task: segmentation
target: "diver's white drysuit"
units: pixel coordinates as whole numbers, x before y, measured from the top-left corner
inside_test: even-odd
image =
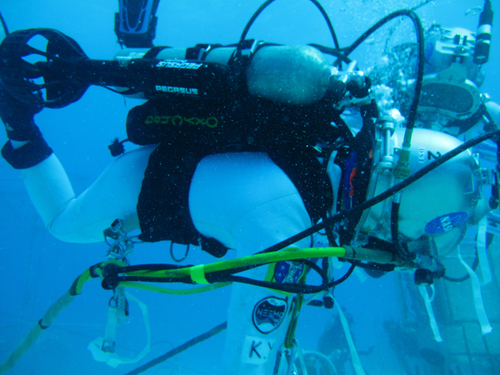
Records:
[[[200,162],[192,180],[189,197],[189,206],[192,219],[197,230],[205,236],[215,238],[227,247],[236,249],[238,257],[250,255],[264,249],[304,230],[311,226],[310,219],[300,195],[294,185],[283,171],[275,165],[265,153],[233,153],[208,156]],[[103,232],[116,218],[125,220],[136,215],[136,206],[149,156],[156,146],[148,146],[127,153],[117,158],[102,174],[93,185],[78,197],[75,196],[65,171],[54,154],[34,167],[22,170],[22,174],[30,196],[45,224],[53,235],[63,241],[81,243],[103,241]],[[277,352],[283,342],[288,325],[292,306],[291,299],[268,289],[242,284],[235,284],[231,296],[225,353],[225,370],[227,374],[272,374]],[[246,272],[246,276],[263,280],[267,271],[266,266]],[[308,248],[308,240],[303,240],[295,245]],[[337,169],[334,178],[337,182],[341,171]]]

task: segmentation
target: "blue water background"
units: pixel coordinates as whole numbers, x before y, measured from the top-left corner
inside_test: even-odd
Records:
[[[48,234],[27,196],[19,173],[0,159],[0,361],[5,359],[43,315],[48,307],[69,288],[73,280],[89,266],[103,260],[107,246],[103,244],[63,244]],[[47,141],[64,165],[77,194],[82,193],[112,160],[106,145],[115,137],[125,138],[125,120],[128,110],[139,103],[101,88],[91,87],[80,101],[58,111],[46,109],[35,118]],[[94,361],[87,347],[90,341],[104,334],[110,292],[101,290],[97,279],[85,284],[84,292],[65,310],[17,365],[11,374],[124,374],[135,366],[122,366],[115,369]],[[41,27],[54,28],[74,38],[90,58],[111,59],[119,47],[113,30],[117,1],[89,0],[82,1],[42,0],[0,0],[0,9],[11,30]],[[232,43],[238,40],[245,25],[262,1],[186,0],[180,1],[162,0],[157,13],[159,20],[155,44],[177,47],[193,46],[198,43]],[[369,279],[363,282],[355,275],[336,290],[336,298],[352,315],[356,323],[351,327],[361,351],[376,346],[372,356],[361,358],[368,374],[401,374],[381,323],[390,316],[399,321],[402,314],[397,303],[393,275],[380,279]],[[195,296],[168,296],[138,291],[131,292],[148,305],[153,335],[151,352],[142,363],[159,355],[224,321],[227,312],[230,287],[222,290]],[[333,45],[328,30],[316,8],[306,0],[277,0],[256,22],[248,36],[268,41],[287,44],[315,43]],[[379,19],[394,10],[420,3],[416,1],[335,0],[322,2],[335,27],[341,46],[346,46]],[[181,374],[210,374],[220,373],[225,332],[148,371],[148,374]],[[467,9],[484,4],[479,0],[443,0],[430,3],[417,11],[427,26],[435,20],[447,27],[460,26],[476,31],[477,16],[464,16]],[[304,308],[296,335],[303,348],[313,350],[330,317],[328,310],[316,308]],[[117,351],[126,356],[135,356],[145,344],[145,335],[140,310],[132,305],[131,318],[119,328]],[[500,61],[499,35],[494,35],[491,59],[485,67],[486,80],[481,89],[500,101],[500,82],[498,68]],[[168,243],[138,246],[130,258],[133,263],[169,263]],[[373,37],[355,55],[361,70],[380,58],[383,41]],[[211,257],[192,249],[187,263],[215,261]],[[408,31],[406,40],[414,40]],[[6,140],[2,131],[0,144]]]

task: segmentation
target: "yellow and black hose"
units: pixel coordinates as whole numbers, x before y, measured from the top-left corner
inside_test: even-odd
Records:
[[[82,289],[84,284],[91,279],[99,276],[101,266],[105,266],[110,263],[115,263],[120,265],[124,265],[124,263],[116,261],[112,261],[98,264],[89,268],[76,278],[67,292],[60,297],[47,311],[44,315],[31,330],[23,341],[9,356],[4,362],[0,364],[0,374],[4,374],[12,369],[21,357],[27,352],[43,331],[49,328],[60,312],[70,305],[76,296],[82,293]]]
[[[149,289],[144,286],[139,287],[139,283],[184,283],[188,284],[217,285],[224,283],[238,282],[268,288],[280,292],[306,294],[316,293],[332,287],[345,280],[345,276],[339,280],[329,282],[320,268],[308,260],[312,258],[337,257],[348,260],[367,261],[383,264],[393,264],[397,266],[412,267],[412,262],[401,258],[390,252],[347,246],[343,247],[329,247],[300,249],[290,247],[278,252],[268,253],[260,253],[245,257],[203,265],[190,266],[154,265],[147,265],[127,267],[119,267],[113,264],[103,268],[103,281],[102,285],[104,289],[113,289],[119,286],[137,287],[141,289]],[[300,261],[319,273],[322,280],[321,285],[306,285],[295,283],[278,284],[269,280],[265,281],[255,280],[241,276],[237,276],[234,274],[256,267],[283,261]],[[164,293],[168,293],[172,290],[161,291],[163,288],[153,287],[149,290],[155,289]],[[176,290],[176,294],[183,293]]]
[[[264,253],[203,265],[190,266],[154,265],[128,266],[122,261],[108,261],[96,264],[83,272],[72,284],[68,291],[51,306],[23,341],[0,366],[0,375],[5,373],[14,367],[15,363],[27,352],[43,331],[48,329],[59,313],[71,304],[76,296],[81,294],[84,284],[94,278],[102,278],[104,289],[112,289],[119,286],[134,288],[167,294],[191,294],[204,292],[227,286],[234,282],[241,282],[285,292],[301,294],[310,293],[316,293],[331,287],[330,283],[314,286],[303,285],[304,281],[301,277],[300,283],[294,284],[279,284],[275,282],[253,280],[233,274],[255,267],[285,261],[303,260],[305,264],[311,258],[334,257],[363,261],[372,261],[380,263],[394,263],[393,254],[385,252],[360,248],[346,247],[305,248],[307,249],[287,248],[278,252]],[[146,285],[136,281],[161,282],[186,282],[190,284],[202,284],[205,286],[187,289],[171,289],[163,288],[153,285]],[[404,261],[399,259],[399,265]]]

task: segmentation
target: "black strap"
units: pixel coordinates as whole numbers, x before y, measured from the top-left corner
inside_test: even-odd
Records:
[[[46,159],[51,155],[53,151],[47,144],[43,138],[37,138],[14,150],[9,140],[3,147],[1,153],[4,159],[15,169],[26,169],[34,166]]]

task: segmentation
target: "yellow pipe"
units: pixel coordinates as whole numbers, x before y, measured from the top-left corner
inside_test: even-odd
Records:
[[[302,249],[290,247],[277,252],[252,255],[244,257],[203,265],[204,274],[220,271],[224,271],[244,266],[249,266],[283,261],[321,257],[344,257],[346,253],[344,248],[336,247],[312,248]],[[155,271],[150,272],[140,271],[135,271],[127,273],[128,276],[136,276],[159,277],[174,278],[191,277],[191,267],[181,268],[183,269]]]
[[[164,288],[153,285],[150,285],[137,282],[120,282],[119,285],[121,287],[132,288],[144,290],[154,292],[165,294],[176,295],[188,295],[201,293],[211,291],[233,284],[229,282],[213,284],[208,286],[192,288],[176,289]]]

